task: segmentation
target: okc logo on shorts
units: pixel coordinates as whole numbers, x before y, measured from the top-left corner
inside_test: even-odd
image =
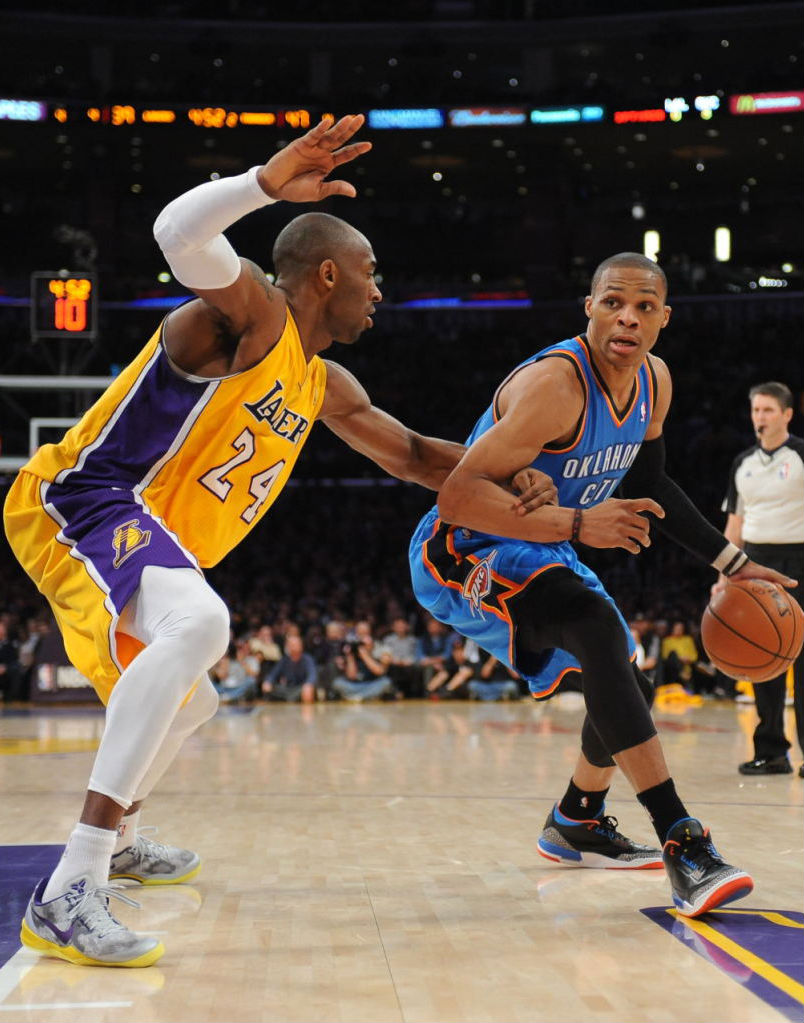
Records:
[[[116,554],[112,565],[117,568],[136,551],[149,545],[151,538],[151,531],[139,529],[139,519],[133,519],[115,528],[112,540],[112,544]]]
[[[493,581],[491,566],[498,553],[496,550],[474,566],[465,581],[462,590],[462,596],[469,601],[469,605],[472,616],[478,615],[484,617],[482,609],[482,599],[491,592]]]

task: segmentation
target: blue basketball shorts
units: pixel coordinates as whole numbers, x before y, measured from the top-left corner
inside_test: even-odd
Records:
[[[627,638],[629,658],[635,657],[635,645],[626,622],[596,575],[580,561],[569,542],[545,544],[509,539],[476,532],[442,522],[434,508],[422,518],[411,540],[409,555],[414,593],[420,604],[431,614],[517,672],[528,684],[534,697],[543,697],[554,691],[567,671],[580,671],[579,661],[561,648],[545,649],[538,661],[529,660],[527,673],[517,664],[516,641],[517,623],[508,603],[544,572],[560,567],[571,569],[589,589],[608,600],[616,610]]]

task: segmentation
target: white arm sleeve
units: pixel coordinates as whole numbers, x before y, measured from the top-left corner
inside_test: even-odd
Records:
[[[228,287],[237,280],[241,269],[239,257],[221,232],[247,214],[276,201],[265,194],[257,180],[258,167],[253,167],[244,174],[204,183],[177,197],[164,208],[154,223],[154,235],[176,279],[190,289],[216,289]]]

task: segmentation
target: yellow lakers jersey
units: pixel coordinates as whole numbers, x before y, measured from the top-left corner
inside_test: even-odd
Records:
[[[41,479],[78,488],[113,488],[131,490],[197,559],[202,568],[216,564],[259,522],[287,482],[323,401],[326,382],[326,364],[316,356],[308,364],[290,310],[280,340],[255,367],[227,377],[210,379],[185,374],[171,363],[163,346],[163,323],[145,347],[58,445],[44,445],[23,469]],[[121,535],[121,552],[130,549],[130,537]]]

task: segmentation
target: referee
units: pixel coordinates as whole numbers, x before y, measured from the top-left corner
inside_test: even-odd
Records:
[[[793,578],[804,579],[804,440],[789,434],[788,427],[793,414],[793,397],[790,389],[778,381],[753,386],[749,392],[752,424],[758,443],[739,455],[732,464],[727,495],[721,508],[728,513],[725,535],[731,542],[743,548],[751,559],[778,570]],[[759,721],[754,733],[754,759],[739,765],[739,773],[746,775],[789,774],[793,770],[788,757],[790,746],[784,731],[786,680],[783,675],[754,687],[755,698]],[[794,663],[794,701],[797,736],[800,747],[804,750],[804,652]],[[797,773],[804,778],[803,763]]]

